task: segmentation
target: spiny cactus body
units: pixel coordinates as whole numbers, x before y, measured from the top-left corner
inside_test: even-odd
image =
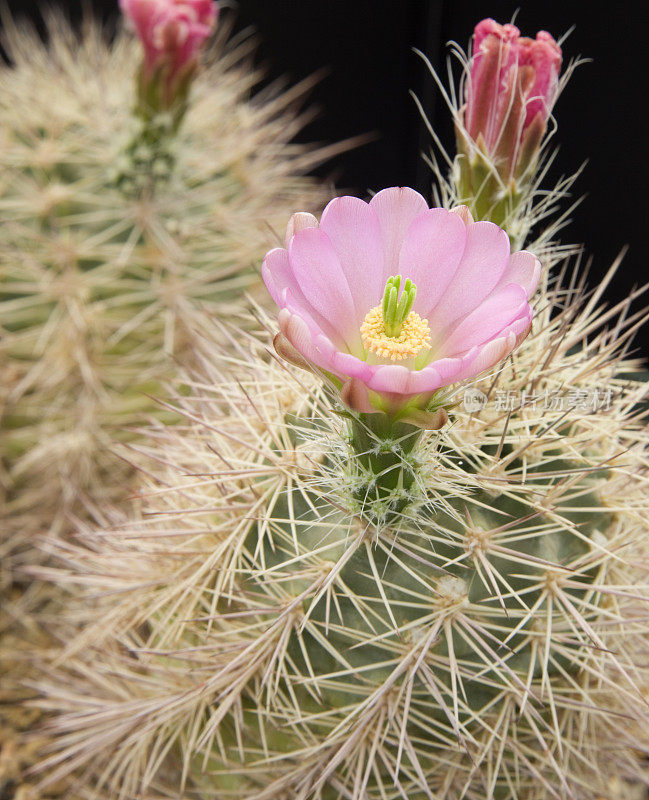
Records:
[[[409,445],[412,429],[376,437],[369,417],[354,416],[352,426],[317,378],[263,358],[258,345],[240,345],[235,359],[208,346],[188,383],[191,392],[174,403],[185,424],[152,429],[142,493],[143,519],[84,533],[82,546],[66,546],[64,582],[92,588],[92,619],[66,653],[64,674],[44,687],[46,707],[64,711],[55,724],[58,750],[42,765],[54,775],[84,764],[109,797],[144,797],[162,765],[178,769],[170,790],[191,797],[248,800],[310,799],[531,800],[614,797],[612,786],[649,785],[642,759],[647,750],[647,619],[646,432],[638,413],[647,388],[621,375],[638,366],[623,355],[636,321],[625,306],[605,311],[598,305],[602,289],[588,296],[581,282],[558,279],[538,298],[533,332],[503,366],[472,385],[468,401],[452,407],[450,425]],[[390,472],[397,476],[390,498],[376,490]],[[359,447],[359,426],[367,448]]]
[[[65,514],[125,494],[127,469],[110,454],[112,442],[132,435],[132,429],[157,408],[146,395],[159,394],[160,378],[169,374],[174,358],[189,352],[191,320],[198,306],[225,315],[257,282],[258,262],[296,203],[317,207],[323,198],[319,185],[305,174],[328,154],[290,143],[305,119],[299,111],[306,85],[282,93],[278,88],[250,97],[259,75],[252,66],[251,41],[229,36],[228,23],[223,24],[190,93],[185,120],[168,136],[132,147],[141,120],[133,113],[141,47],[132,35],[119,32],[112,43],[97,25],[88,21],[80,37],[56,14],[49,19],[46,45],[31,30],[6,21],[6,45],[12,64],[0,70],[0,215],[0,361],[3,377],[0,399],[2,482],[7,490],[8,527],[19,541],[32,529],[65,527]]]

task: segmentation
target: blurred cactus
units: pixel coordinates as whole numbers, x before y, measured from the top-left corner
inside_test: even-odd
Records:
[[[290,143],[307,118],[300,110],[309,82],[283,92],[278,85],[254,96],[253,89],[261,77],[252,65],[252,41],[231,34],[226,18],[193,83],[184,121],[159,141],[164,152],[151,157],[157,143],[141,140],[142,115],[133,114],[141,48],[132,35],[119,32],[111,44],[99,26],[87,21],[80,37],[55,13],[47,23],[47,45],[32,30],[5,19],[5,46],[12,64],[0,70],[0,362],[3,376],[0,401],[2,483],[7,493],[7,520],[1,545],[6,553],[36,530],[64,528],[66,516],[128,492],[128,466],[111,455],[112,441],[129,438],[148,413],[164,413],[147,395],[156,394],[175,357],[184,357],[190,350],[192,319],[198,305],[217,315],[226,314],[258,283],[258,263],[296,203],[317,209],[324,195],[316,181],[305,174],[337,149],[315,149]]]

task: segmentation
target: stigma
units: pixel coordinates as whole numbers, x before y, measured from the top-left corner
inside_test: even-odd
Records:
[[[401,274],[388,278],[380,306],[371,309],[366,316],[360,330],[362,342],[365,348],[378,356],[395,361],[413,358],[423,349],[429,347],[431,331],[426,320],[422,319],[412,308],[417,295],[417,287],[410,279],[406,279],[402,288],[402,279]]]
[[[431,332],[426,319],[422,319],[416,312],[411,311],[401,323],[399,335],[394,336],[388,335],[381,306],[377,306],[369,311],[360,329],[361,337],[364,347],[371,352],[381,357],[394,361],[398,361],[413,358],[425,348],[430,347]]]

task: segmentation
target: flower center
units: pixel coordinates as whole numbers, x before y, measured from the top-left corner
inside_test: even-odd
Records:
[[[397,275],[388,279],[381,305],[369,310],[360,329],[362,341],[365,348],[381,357],[396,361],[414,357],[423,349],[430,346],[430,330],[427,321],[411,310],[416,296],[416,286],[408,278],[404,284],[403,291],[399,298],[399,290],[401,283],[401,276]]]

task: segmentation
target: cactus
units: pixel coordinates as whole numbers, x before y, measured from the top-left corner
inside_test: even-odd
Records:
[[[147,415],[162,413],[147,395],[160,395],[160,381],[173,372],[173,358],[184,358],[191,346],[191,321],[198,306],[216,315],[227,313],[258,283],[258,262],[296,202],[318,208],[325,194],[308,172],[337,148],[318,150],[290,143],[306,118],[299,110],[309,83],[282,92],[277,86],[255,96],[252,92],[261,75],[252,68],[252,41],[229,35],[230,23],[223,23],[192,86],[183,123],[161,137],[157,161],[147,160],[156,145],[153,124],[166,125],[164,113],[145,121],[133,113],[141,46],[132,35],[120,31],[112,43],[98,25],[88,20],[79,37],[57,13],[48,16],[46,44],[32,30],[5,20],[6,46],[12,64],[0,70],[0,200],[2,235],[0,242],[0,361],[3,377],[0,401],[2,482],[7,492],[6,551],[19,547],[31,530],[65,530],[70,513],[78,514],[128,493],[128,465],[111,455],[112,442],[129,438]],[[134,152],[133,136],[139,131],[142,140]],[[149,148],[143,133],[154,136]]]
[[[68,611],[69,636],[56,670],[41,682],[42,707],[54,713],[52,750],[40,765],[46,784],[78,768],[91,789],[112,798],[177,796],[224,800],[550,800],[597,800],[648,788],[649,556],[647,546],[645,383],[626,377],[640,366],[626,351],[643,314],[630,311],[635,295],[609,310],[601,300],[614,268],[594,292],[587,292],[579,261],[564,261],[558,275],[546,274],[534,299],[534,319],[523,300],[511,324],[485,346],[451,387],[440,380],[441,360],[409,370],[356,357],[347,341],[334,352],[314,318],[300,326],[298,289],[318,303],[327,289],[333,312],[321,325],[332,325],[341,305],[352,304],[375,278],[373,261],[348,296],[320,269],[313,283],[283,284],[289,264],[297,281],[301,255],[323,243],[316,219],[304,213],[291,218],[288,253],[277,248],[265,257],[264,277],[272,295],[283,299],[275,345],[280,358],[267,356],[276,325],[257,310],[267,332],[243,333],[236,326],[204,321],[194,360],[169,406],[183,422],[151,427],[149,445],[139,447],[142,515],[83,528],[79,541],[57,546],[64,562],[55,577],[67,587],[90,587]],[[422,197],[397,189],[373,198],[375,213],[353,197],[332,201],[319,223],[335,250],[339,234],[353,270],[375,242],[359,248],[344,217],[373,219],[388,202],[421,222],[415,231],[447,231],[435,252],[438,270],[457,236],[504,236],[491,222],[473,223],[468,210],[421,209]],[[402,301],[394,274],[360,329],[371,353],[381,321],[390,327],[391,359],[419,357],[409,336],[396,340],[420,297],[412,279]],[[524,285],[505,287],[515,298],[538,283],[535,255],[516,253],[508,263]],[[544,246],[548,264],[559,261],[561,250]],[[491,267],[483,258],[481,281]],[[416,347],[429,347],[423,333]]]
[[[647,387],[615,375],[635,367],[621,355],[635,323],[622,309],[597,310],[600,291],[588,298],[579,284],[557,281],[541,301],[533,333],[502,370],[474,385],[494,399],[502,392],[592,397],[593,386],[611,394],[610,404],[545,411],[532,401],[508,411],[492,402],[471,413],[458,404],[449,427],[422,435],[412,453],[404,453],[402,433],[378,440],[359,417],[368,451],[383,453],[382,473],[367,476],[371,461],[358,453],[348,423],[316,377],[263,358],[260,344],[240,345],[237,368],[228,380],[233,357],[207,345],[200,370],[187,378],[193,392],[175,402],[186,424],[153,431],[147,454],[161,466],[143,473],[144,519],[84,533],[85,545],[66,549],[67,581],[92,587],[94,621],[65,653],[66,674],[47,687],[46,707],[66,710],[55,723],[59,751],[44,763],[54,777],[72,765],[92,764],[94,778],[113,797],[140,797],[156,778],[159,764],[177,765],[173,791],[200,798],[442,798],[517,800],[606,797],[614,780],[649,782],[641,761],[647,744],[647,572],[644,431],[636,409]],[[384,482],[390,463],[416,475],[406,506],[381,523],[371,502],[372,525],[358,487]],[[614,336],[601,327],[617,317]]]

